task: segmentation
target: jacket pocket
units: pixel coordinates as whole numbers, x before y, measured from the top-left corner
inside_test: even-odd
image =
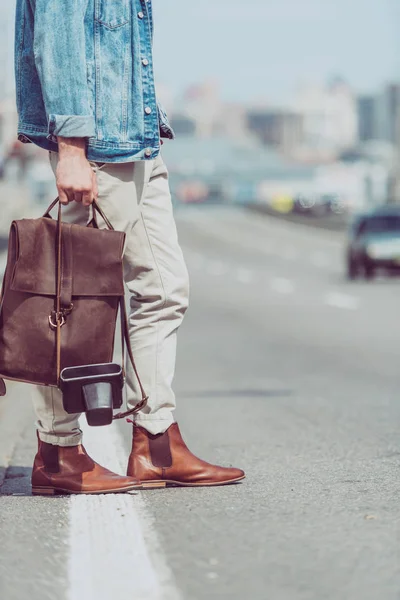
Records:
[[[129,0],[98,0],[95,4],[95,20],[110,29],[116,29],[129,23],[130,18],[130,4]]]

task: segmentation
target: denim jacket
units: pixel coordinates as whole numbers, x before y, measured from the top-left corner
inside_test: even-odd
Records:
[[[156,158],[160,149],[160,137],[175,137],[166,115],[156,98],[152,53],[153,21],[151,0],[17,0],[15,46],[15,64],[17,105],[19,116],[18,132],[20,141],[33,142],[48,150],[57,151],[57,136],[87,138],[87,156],[89,160],[104,162],[123,162]]]

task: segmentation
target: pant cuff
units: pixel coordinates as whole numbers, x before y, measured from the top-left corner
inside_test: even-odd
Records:
[[[82,442],[82,432],[69,436],[61,436],[39,432],[39,439],[44,442],[50,444],[58,446],[66,447],[79,446]]]
[[[154,435],[158,434],[163,433],[175,422],[173,416],[171,415],[168,417],[162,418],[158,418],[157,415],[144,415],[138,414],[134,420],[135,424],[138,425],[150,433]]]

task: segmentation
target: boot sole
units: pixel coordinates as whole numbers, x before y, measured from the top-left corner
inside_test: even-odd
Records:
[[[142,481],[141,484],[143,489],[150,489],[172,487],[213,487],[233,484],[243,480],[246,477],[244,476],[234,479],[221,482],[205,483],[187,483],[171,480],[147,481]]]
[[[137,486],[121,489],[100,490],[90,491],[73,491],[61,488],[47,487],[32,487],[32,495],[50,496],[63,495],[92,495],[107,494],[124,493],[132,491],[144,489],[142,485],[137,485]]]

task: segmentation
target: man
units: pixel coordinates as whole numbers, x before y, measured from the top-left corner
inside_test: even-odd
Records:
[[[90,204],[96,199],[116,229],[126,232],[127,238],[124,260],[125,280],[131,295],[130,332],[135,359],[149,398],[148,404],[136,417],[133,426],[133,443],[126,477],[119,476],[94,463],[83,448],[77,415],[68,415],[63,411],[61,393],[51,388],[39,388],[34,398],[39,442],[32,478],[33,492],[38,494],[120,492],[140,487],[164,487],[168,485],[218,485],[239,481],[245,474],[239,469],[216,467],[196,458],[185,445],[173,417],[175,398],[171,385],[174,374],[177,332],[188,306],[188,275],[178,242],[172,210],[167,170],[160,155],[160,136],[172,139],[174,135],[166,116],[156,99],[153,71],[152,46],[153,24],[151,0],[17,0],[15,53],[19,140],[32,142],[49,151],[61,203],[67,205],[63,216],[70,222],[85,225],[90,218]],[[141,398],[133,373],[128,369],[128,406],[132,409]]]

